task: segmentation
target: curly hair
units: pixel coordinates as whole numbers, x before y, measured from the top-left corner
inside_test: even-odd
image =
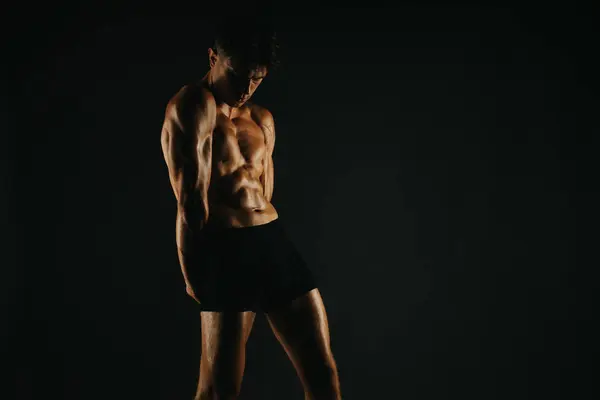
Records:
[[[244,14],[233,15],[229,14],[218,21],[215,27],[213,49],[217,54],[222,54],[246,65],[258,65],[265,66],[269,69],[275,69],[280,63],[278,56],[279,43],[274,24],[267,14],[258,15]]]

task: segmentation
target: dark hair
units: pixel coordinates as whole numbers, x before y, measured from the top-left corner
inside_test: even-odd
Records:
[[[223,54],[231,58],[244,64],[265,66],[270,69],[275,69],[279,64],[278,54],[279,45],[275,27],[269,17],[265,16],[233,16],[229,15],[219,21],[215,27],[213,49],[218,54]]]

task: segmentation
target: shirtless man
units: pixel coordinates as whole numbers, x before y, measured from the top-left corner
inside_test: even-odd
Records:
[[[195,399],[235,399],[239,395],[245,364],[245,347],[257,310],[264,313],[274,333],[292,362],[304,387],[306,399],[341,399],[337,369],[331,350],[327,315],[313,276],[287,235],[271,202],[274,183],[273,151],[275,142],[275,128],[272,114],[265,108],[248,102],[275,63],[275,36],[265,25],[251,21],[230,20],[218,30],[214,44],[208,51],[210,69],[200,81],[183,87],[167,104],[161,140],[163,152],[177,203],[176,238],[178,253],[187,292],[200,306],[202,342],[200,373]]]

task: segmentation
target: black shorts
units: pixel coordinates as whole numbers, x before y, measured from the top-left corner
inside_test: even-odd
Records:
[[[285,304],[317,287],[316,280],[300,254],[287,235],[279,219],[269,223],[251,227],[216,229],[207,226],[203,229],[200,239],[197,262],[189,268],[188,275],[200,303],[201,311],[259,311],[267,312]]]

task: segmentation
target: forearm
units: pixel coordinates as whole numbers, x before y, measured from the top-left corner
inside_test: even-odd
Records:
[[[186,283],[189,283],[187,271],[195,264],[199,249],[198,242],[199,235],[205,224],[204,212],[198,211],[194,212],[181,210],[177,214],[176,233],[176,240],[180,264]]]

